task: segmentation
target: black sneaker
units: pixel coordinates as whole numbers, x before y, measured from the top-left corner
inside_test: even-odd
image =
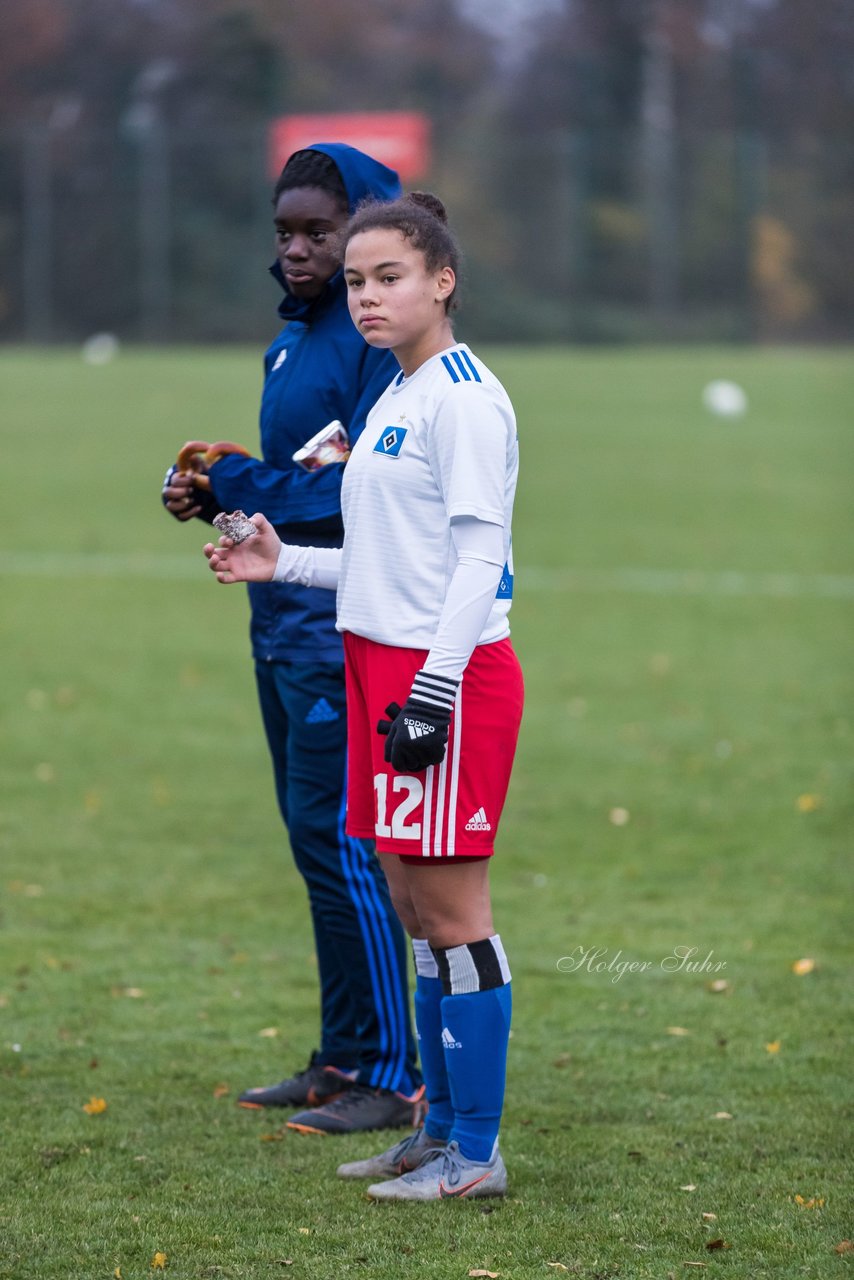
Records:
[[[261,1109],[269,1107],[291,1108],[305,1105],[316,1106],[331,1102],[353,1088],[353,1081],[347,1073],[335,1067],[318,1063],[314,1052],[306,1069],[272,1086],[252,1088],[243,1092],[236,1101],[239,1106],[249,1109]]]
[[[303,1133],[320,1134],[337,1134],[384,1129],[419,1127],[428,1109],[423,1085],[410,1097],[391,1090],[375,1089],[362,1085],[354,1085],[338,1098],[321,1106],[301,1112],[288,1121],[286,1127]]]

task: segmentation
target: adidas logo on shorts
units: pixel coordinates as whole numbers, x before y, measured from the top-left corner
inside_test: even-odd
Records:
[[[457,1040],[446,1026],[442,1031],[442,1038],[443,1048],[450,1049],[462,1048],[462,1044]]]
[[[484,808],[482,806],[469,820],[465,825],[465,831],[491,831],[491,825],[487,820]]]

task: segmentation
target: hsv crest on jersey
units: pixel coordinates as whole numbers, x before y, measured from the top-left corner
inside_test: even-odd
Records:
[[[384,428],[382,434],[374,447],[373,452],[394,458],[398,457],[408,429],[397,426],[389,426]]]

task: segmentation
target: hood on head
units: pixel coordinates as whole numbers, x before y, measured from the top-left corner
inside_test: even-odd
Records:
[[[401,196],[402,190],[399,178],[396,172],[358,149],[343,143],[317,143],[301,149],[324,153],[334,162],[340,173],[349,198],[349,213],[353,213],[358,205],[367,198],[389,201]]]
[[[322,152],[332,159],[340,173],[349,198],[349,211],[351,215],[361,202],[369,198],[390,201],[401,195],[402,189],[398,175],[395,171],[357,149],[342,143],[320,143],[299,149]],[[312,300],[296,299],[288,290],[280,265],[277,260],[270,268],[271,273],[285,291],[285,296],[277,310],[283,320],[309,320],[319,307],[332,306],[336,292],[343,288],[343,277],[340,270],[332,277],[320,298]]]

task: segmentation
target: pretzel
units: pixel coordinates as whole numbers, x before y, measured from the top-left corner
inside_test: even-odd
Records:
[[[250,457],[249,452],[240,445],[227,441],[219,441],[212,444],[204,441],[189,441],[181,449],[177,456],[176,465],[180,472],[194,474],[194,487],[201,490],[210,490],[210,481],[204,472],[210,466],[224,456],[231,454]]]

